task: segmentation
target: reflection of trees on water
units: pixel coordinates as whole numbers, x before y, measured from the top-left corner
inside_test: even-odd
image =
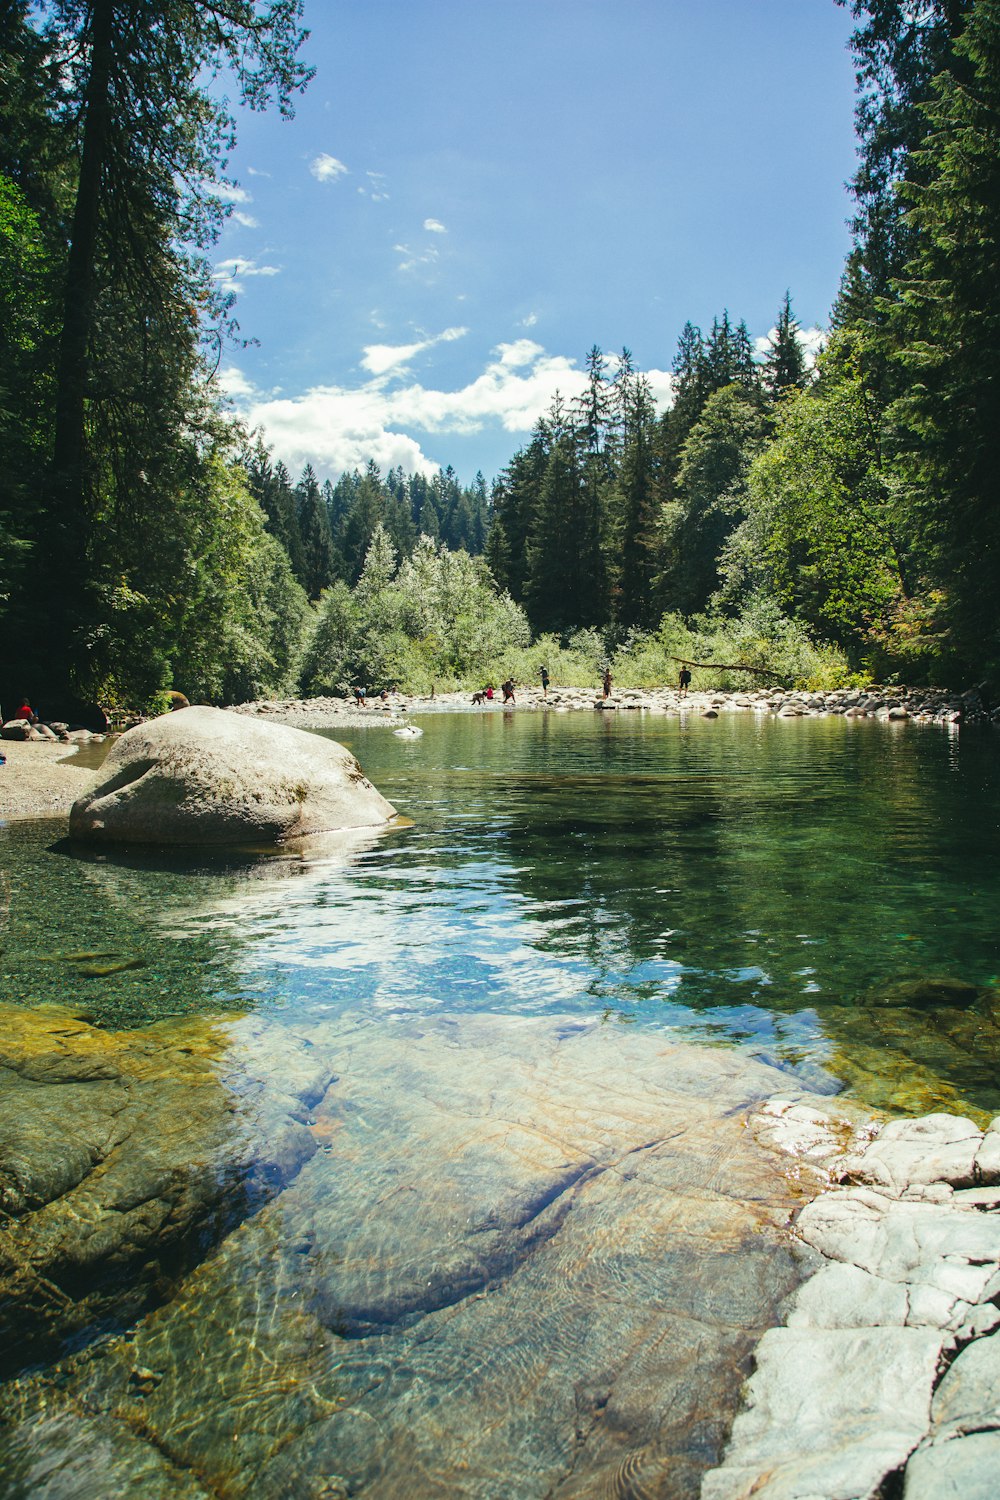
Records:
[[[758,720],[748,750],[745,722],[661,740],[663,769],[623,775],[620,750],[606,730],[597,736],[596,755],[608,757],[610,774],[557,776],[529,794],[518,786],[505,833],[514,881],[541,929],[537,947],[591,965],[595,996],[615,994],[621,1008],[667,999],[695,1009],[750,1005],[784,1013],[816,1009],[824,1032],[842,1050],[838,1072],[873,1087],[880,1053],[887,1101],[903,1097],[892,1075],[915,1064],[921,1073],[912,1090],[930,1108],[934,1079],[950,1078],[963,1097],[987,1109],[1000,1103],[995,1079],[1000,1046],[988,983],[1000,967],[996,937],[984,919],[983,888],[995,892],[995,819],[983,816],[984,758],[990,747],[972,736],[959,766],[933,730],[906,730],[835,720],[801,724]],[[869,1006],[892,982],[947,975],[982,987],[981,1002],[970,1012],[892,1008],[896,1021]]]
[[[316,872],[330,866],[300,858],[296,853],[168,851],[132,848],[94,850],[45,837],[46,826],[23,824],[0,832],[0,889],[9,888],[8,909],[1,933],[0,988],[15,1003],[55,1002],[84,1008],[88,1016],[102,1025],[129,1026],[167,1016],[207,1010],[243,1010],[267,989],[260,979],[249,979],[243,964],[251,923],[225,920],[226,910],[246,914],[255,898],[273,908],[286,881],[317,878]],[[352,845],[338,852],[341,858],[350,857]]]

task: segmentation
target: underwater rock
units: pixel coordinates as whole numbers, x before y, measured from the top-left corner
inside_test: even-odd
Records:
[[[0,1365],[15,1366],[108,1317],[134,1316],[149,1302],[161,1278],[197,1261],[219,1237],[290,1180],[317,1147],[303,1120],[310,1098],[324,1090],[330,1074],[295,1053],[300,1046],[289,1036],[282,1065],[283,1088],[262,1095],[251,1064],[238,1071],[222,1061],[230,1038],[226,1026],[198,1018],[160,1022],[138,1031],[113,1033],[94,1028],[60,1007],[0,1007],[0,1210],[6,1219],[0,1241]]]
[[[193,707],[161,716],[127,731],[114,745],[104,764],[105,779],[71,807],[70,834],[77,840],[188,844],[274,843],[327,831],[385,824],[396,811],[365,777],[355,758],[341,745],[309,732],[205,707]]]
[[[284,1192],[238,1228],[179,1285],[176,1296],[132,1328],[5,1390],[0,1466],[11,1434],[20,1463],[47,1463],[52,1422],[75,1423],[79,1447],[91,1457],[95,1493],[127,1488],[130,1469],[160,1453],[214,1494],[256,1497],[408,1496],[415,1500],[535,1500],[616,1494],[696,1496],[702,1470],[718,1456],[751,1348],[801,1274],[784,1226],[803,1190],[745,1130],[745,1116],[781,1075],[734,1052],[685,1047],[651,1031],[521,1017],[445,1016],[380,1025],[330,1020],[301,1029],[338,1078],[309,1112],[320,1148]],[[260,1073],[279,1026],[261,1023],[254,1034]]]
[[[865,1004],[876,1006],[930,1009],[945,1007],[967,1008],[975,1004],[981,997],[981,991],[974,985],[948,976],[899,981],[871,992],[864,999]]]

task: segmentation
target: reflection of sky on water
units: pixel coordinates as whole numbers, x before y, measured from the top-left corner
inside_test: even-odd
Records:
[[[595,1015],[610,1023],[650,1022],[701,1040],[745,1044],[758,1056],[779,1064],[791,1053],[817,1062],[830,1052],[814,1011],[779,1015],[754,1004],[717,1005],[709,1014],[674,999],[686,969],[678,960],[637,959],[623,936],[609,929],[599,965],[549,944],[552,939],[595,924],[595,914],[582,897],[547,904],[525,897],[511,885],[521,871],[479,859],[443,871],[421,862],[410,868],[396,866],[384,843],[359,853],[353,865],[317,863],[271,890],[259,879],[251,889],[184,917],[172,912],[168,923],[174,936],[215,931],[235,937],[245,988],[267,995],[292,1019],[366,1009],[372,1014],[402,1016],[446,1010]],[[727,972],[721,979],[735,986],[768,977],[759,968]],[[833,1086],[811,1070],[810,1081]]]
[[[930,729],[891,730],[839,719],[778,721],[730,715],[714,722],[631,718],[441,715],[410,745],[375,730],[350,742],[366,772],[412,823],[266,857],[151,851],[68,853],[27,827],[0,830],[0,867],[9,895],[0,915],[0,987],[21,1002],[87,1000],[102,1021],[119,1025],[185,1010],[251,1005],[286,1018],[350,1011],[374,1016],[485,1009],[529,1016],[569,1012],[621,1024],[663,1024],[705,1039],[736,1042],[769,1057],[821,1062],[860,1024],[864,1047],[882,1049],[884,1034],[860,1010],[885,986],[934,974],[988,987],[1000,973],[1000,950],[990,914],[1000,901],[993,739],[971,735],[958,746]],[[918,1018],[905,1037],[897,1025],[888,1045],[921,1048],[927,1064],[962,1072],[964,1087],[992,1090],[992,1054],[937,1035],[931,1018]],[[109,949],[130,968],[97,981],[72,956],[88,949]]]

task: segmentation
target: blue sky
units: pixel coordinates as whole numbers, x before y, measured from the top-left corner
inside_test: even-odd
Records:
[[[851,17],[832,0],[306,0],[307,59],[318,70],[293,119],[238,110],[239,144],[229,164],[240,190],[214,257],[220,284],[237,288],[241,331],[260,345],[226,353],[222,376],[236,403],[297,475],[307,458],[323,477],[375,460],[428,471],[450,462],[466,482],[481,468],[489,480],[522,444],[556,389],[572,395],[591,344],[612,352],[627,344],[661,402],[669,400],[668,370],[685,320],[707,327],[725,307],[762,339],[773,325],[786,286],[804,328],[826,324],[848,247],[846,182],[855,167],[853,68],[846,47]]]

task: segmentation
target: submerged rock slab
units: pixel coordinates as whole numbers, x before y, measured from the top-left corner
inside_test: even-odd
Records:
[[[324,1093],[330,1074],[289,1036],[282,1055],[267,1059],[281,1081],[264,1088],[250,1056],[232,1060],[226,1026],[198,1018],[159,1023],[135,1032],[105,1033],[55,1006],[29,1009],[0,1005],[0,1208],[4,1221],[0,1244],[0,1369],[10,1371],[106,1321],[130,1319],[163,1294],[162,1281],[198,1260],[217,1239],[291,1179],[317,1147],[304,1121],[312,1096]]]
[[[186,1278],[173,1299],[129,1331],[5,1389],[0,1459],[17,1485],[35,1464],[58,1486],[62,1464],[88,1456],[95,1485],[121,1490],[159,1463],[196,1480],[206,1494],[327,1500],[339,1497],[487,1500],[592,1500],[608,1495],[694,1497],[704,1468],[717,1461],[752,1349],[812,1256],[789,1243],[784,1223],[817,1181],[795,1179],[745,1130],[746,1115],[782,1076],[732,1051],[700,1049],[619,1026],[464,1015],[427,1021],[343,1021],[290,1027],[295,1039],[338,1076],[309,1114],[317,1150],[290,1184]],[[287,1028],[250,1020],[237,1023],[238,1046],[260,1077]]]
[[[176,844],[274,843],[329,831],[385,824],[396,811],[365,777],[356,759],[342,745],[302,730],[253,720],[217,709],[198,707],[164,715],[127,731],[115,744],[104,763],[105,779],[73,804],[70,815],[70,836],[81,840]]]

